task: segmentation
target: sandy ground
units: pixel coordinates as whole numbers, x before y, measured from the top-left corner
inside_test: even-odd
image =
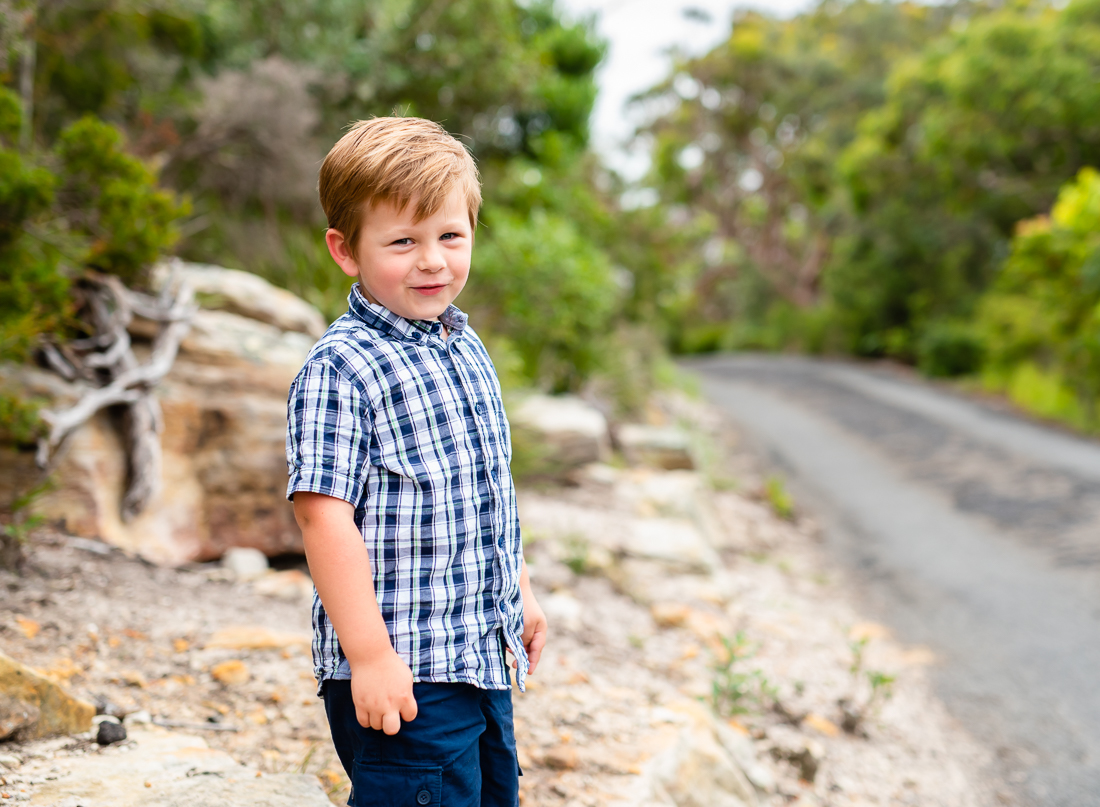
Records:
[[[690,422],[705,461],[699,474],[601,466],[578,486],[521,493],[521,510],[534,586],[551,619],[551,642],[526,695],[515,694],[524,806],[642,804],[648,766],[677,740],[685,708],[717,707],[725,726],[752,739],[769,790],[760,794],[760,804],[845,805],[888,804],[957,807],[997,803],[998,784],[989,777],[990,759],[948,715],[929,689],[927,672],[937,659],[926,648],[901,646],[884,627],[863,621],[850,603],[843,578],[825,561],[813,522],[802,513],[784,521],[762,497],[763,481],[729,425],[703,406],[676,398],[654,417]],[[204,733],[211,745],[267,772],[298,771],[319,775],[335,804],[346,801],[348,785],[331,746],[308,655],[308,582],[299,559],[254,581],[236,580],[216,564],[164,570],[53,531],[35,536],[24,575],[0,574],[0,649],[115,713],[147,712],[154,721]],[[638,553],[605,551],[600,539],[614,524],[665,519],[691,525],[717,547],[717,564],[696,570]],[[689,505],[667,496],[687,479],[692,491]],[[25,756],[35,749],[8,743],[0,752]],[[65,754],[65,745],[54,740],[49,752]]]

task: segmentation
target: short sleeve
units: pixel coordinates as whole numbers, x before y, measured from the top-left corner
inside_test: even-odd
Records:
[[[367,438],[370,432],[370,415],[357,387],[326,360],[309,362],[293,382],[289,393],[286,453],[289,475],[287,498],[293,500],[294,492],[303,491],[324,494],[357,505],[363,493],[365,474],[369,463]]]

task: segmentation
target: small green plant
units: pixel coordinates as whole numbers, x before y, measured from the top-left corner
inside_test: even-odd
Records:
[[[839,701],[842,711],[841,727],[848,733],[857,733],[868,715],[873,714],[884,701],[891,698],[896,677],[878,670],[864,670],[865,653],[869,640],[867,636],[849,642],[852,658],[849,670],[853,680],[853,695],[849,698],[844,698]],[[861,703],[859,697],[860,683],[865,678],[871,690]]]
[[[732,639],[726,636],[721,637],[722,649],[716,656],[712,665],[713,676],[711,694],[711,706],[717,714],[727,717],[748,712],[751,704],[760,706],[776,699],[777,691],[760,669],[740,670],[742,664],[754,655],[743,632],[739,631]]]
[[[25,558],[25,548],[30,534],[42,524],[44,519],[39,515],[30,512],[30,505],[53,486],[53,478],[47,478],[13,500],[7,507],[0,511],[0,568],[19,570]]]
[[[577,575],[587,574],[591,569],[589,544],[583,536],[576,534],[569,534],[562,540],[565,552],[562,562]]]
[[[775,474],[765,480],[763,492],[765,499],[779,517],[785,520],[793,520],[795,512],[795,506],[793,497],[787,490],[783,479]]]

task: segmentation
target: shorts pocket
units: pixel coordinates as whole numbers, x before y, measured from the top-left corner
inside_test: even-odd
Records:
[[[443,766],[422,766],[382,764],[366,762],[355,762],[352,786],[352,796],[348,807],[442,807],[442,784]]]

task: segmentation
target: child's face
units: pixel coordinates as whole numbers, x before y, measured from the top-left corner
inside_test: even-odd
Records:
[[[403,211],[390,204],[380,204],[367,209],[359,235],[357,258],[352,257],[341,234],[331,229],[326,238],[332,256],[347,275],[359,278],[362,291],[370,302],[383,305],[392,312],[407,319],[428,320],[437,319],[456,298],[466,283],[470,268],[473,238],[465,196],[457,187],[450,193],[436,214],[414,223],[415,199]]]

